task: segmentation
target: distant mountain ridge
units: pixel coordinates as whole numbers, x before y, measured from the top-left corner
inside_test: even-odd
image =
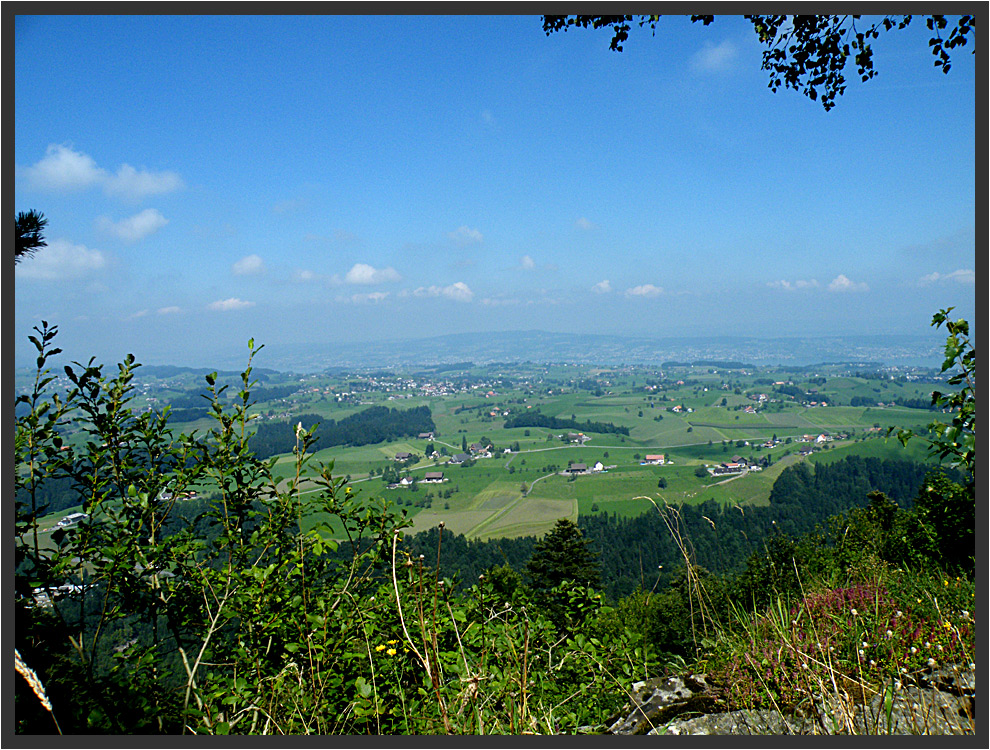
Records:
[[[944,342],[935,337],[907,336],[857,336],[766,338],[727,336],[721,337],[674,337],[656,338],[593,334],[573,334],[528,330],[507,332],[446,334],[426,338],[334,344],[274,344],[265,348],[266,366],[280,370],[319,371],[332,367],[434,366],[468,361],[478,364],[522,362],[617,365],[624,364],[661,364],[665,362],[735,361],[760,366],[784,365],[797,366],[824,363],[850,363],[862,366],[893,365],[936,366],[940,364]]]

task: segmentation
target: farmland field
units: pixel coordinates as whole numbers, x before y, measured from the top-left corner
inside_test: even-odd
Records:
[[[672,503],[698,503],[710,499],[729,505],[766,505],[774,481],[789,464],[834,461],[848,455],[926,460],[924,444],[918,439],[905,449],[898,441],[881,437],[890,425],[921,430],[936,414],[926,409],[891,405],[896,397],[922,405],[936,384],[932,371],[918,371],[917,380],[868,378],[823,368],[816,373],[687,367],[647,368],[524,364],[456,368],[413,376],[391,371],[300,377],[270,375],[251,411],[265,421],[293,422],[296,415],[313,414],[338,421],[377,405],[400,411],[427,405],[435,427],[432,438],[407,435],[364,445],[316,446],[304,476],[316,474],[318,463],[328,464],[367,502],[388,502],[407,514],[417,532],[443,522],[448,530],[474,538],[542,534],[558,520],[599,511],[630,517],[651,509],[650,499]],[[180,398],[187,414],[203,387],[185,377],[161,382],[148,406]],[[557,429],[538,426],[505,428],[508,418],[535,413],[573,426]],[[740,475],[711,477],[703,468],[739,458],[754,469]],[[456,464],[449,461],[475,443],[491,447],[491,455]],[[295,474],[295,460],[290,452],[275,457],[275,473],[285,479]],[[175,426],[176,430],[205,432],[216,424],[211,417],[201,416]],[[600,461],[605,470],[572,476],[564,475],[571,463],[592,466]],[[426,471],[444,472],[443,483],[422,483]],[[647,454],[665,454],[664,465],[645,464]],[[414,456],[408,463],[395,460],[402,452]],[[597,432],[587,427],[605,424],[607,432]],[[305,482],[303,492],[315,491],[315,484]],[[821,444],[808,443],[822,435],[829,439]],[[797,453],[814,448],[809,457]]]

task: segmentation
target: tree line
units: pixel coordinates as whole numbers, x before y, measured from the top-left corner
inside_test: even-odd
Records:
[[[552,430],[562,430],[567,429],[601,433],[629,435],[629,428],[624,426],[617,426],[611,423],[593,422],[589,419],[582,423],[578,420],[547,416],[539,412],[531,411],[507,419],[504,424],[504,428],[529,427],[540,427]]]

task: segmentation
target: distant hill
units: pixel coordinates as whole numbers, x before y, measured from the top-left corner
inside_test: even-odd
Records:
[[[593,334],[555,333],[531,330],[524,331],[452,334],[418,339],[336,344],[298,345],[273,343],[267,346],[264,355],[267,367],[298,372],[321,371],[329,367],[421,366],[434,367],[470,362],[481,365],[500,362],[525,362],[617,365],[622,364],[660,364],[674,361],[708,365],[799,366],[828,362],[875,366],[875,364],[936,366],[941,363],[943,342],[936,337],[904,336],[869,336],[766,338],[728,336],[711,338],[689,337],[650,338]]]

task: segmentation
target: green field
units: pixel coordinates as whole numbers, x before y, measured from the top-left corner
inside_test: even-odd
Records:
[[[290,421],[294,415],[314,413],[335,421],[377,404],[399,409],[428,405],[436,425],[435,440],[404,438],[372,445],[319,447],[306,474],[316,474],[316,463],[333,464],[333,475],[344,478],[367,501],[380,497],[408,514],[416,532],[444,522],[447,529],[474,538],[542,534],[557,520],[600,511],[632,516],[652,508],[649,498],[675,503],[696,503],[711,499],[730,505],[765,505],[774,481],[787,466],[802,460],[814,464],[856,455],[923,460],[927,452],[919,439],[907,446],[866,431],[874,426],[922,428],[936,415],[925,409],[896,406],[848,406],[853,397],[888,403],[897,398],[926,400],[934,386],[931,374],[920,373],[921,380],[867,378],[823,369],[821,373],[703,368],[603,368],[523,363],[446,371],[434,379],[446,389],[442,395],[428,395],[402,383],[412,378],[394,373],[311,376],[271,375],[263,387],[296,393],[252,405],[253,414]],[[607,423],[630,430],[628,434],[588,432],[584,445],[563,443],[559,434],[582,429],[503,428],[507,418],[534,410],[558,419]],[[770,460],[763,470],[732,477],[697,477],[697,467],[729,460],[736,454],[753,461]],[[388,490],[380,472],[396,466],[401,475],[421,479],[427,471],[444,471],[447,482]],[[466,445],[477,441],[493,444],[496,456],[460,466],[446,463]],[[203,389],[186,376],[160,382],[155,403]],[[806,458],[798,456],[803,436],[825,433],[852,433]],[[592,465],[598,460],[609,468],[604,473],[570,477],[561,475],[570,462]],[[285,454],[276,460],[275,472],[285,480],[295,473],[294,457]],[[206,431],[216,424],[211,418],[176,424],[175,431]],[[414,466],[398,467],[394,456],[403,451],[422,457]],[[640,464],[646,453],[666,453],[669,462],[662,466]],[[796,400],[793,393],[837,405],[811,407]],[[425,457],[430,442],[443,456]],[[774,436],[781,442],[770,449],[760,445]],[[791,393],[776,389],[786,381]],[[510,386],[498,380],[508,373]],[[69,511],[53,515],[52,523]]]

